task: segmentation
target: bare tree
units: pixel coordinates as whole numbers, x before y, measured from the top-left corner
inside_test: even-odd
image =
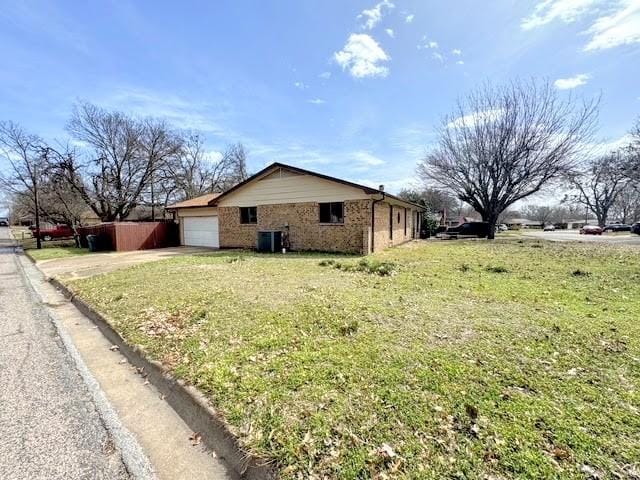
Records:
[[[198,132],[188,132],[184,141],[180,154],[167,163],[161,171],[163,182],[168,188],[165,198],[165,207],[170,199],[181,200],[198,196],[207,193],[222,192],[248,177],[246,166],[247,153],[242,144],[231,145],[218,157],[207,151],[204,138]]]
[[[553,207],[546,205],[527,205],[521,209],[522,215],[527,218],[539,222],[543,226],[550,222],[555,214],[555,210]]]
[[[598,101],[590,101],[577,105],[571,98],[561,101],[556,91],[548,82],[542,83],[516,81],[498,88],[488,84],[471,94],[463,101],[459,101],[454,113],[444,118],[439,131],[439,143],[418,166],[418,173],[426,182],[433,182],[454,192],[458,198],[472,206],[490,226],[490,238],[494,238],[495,225],[501,213],[516,202],[539,191],[551,182],[560,178],[575,166],[577,156],[592,135],[597,115]]]
[[[158,172],[162,178],[161,172],[179,156],[182,150],[183,140],[181,136],[171,130],[163,120],[148,118],[143,121],[141,126],[140,153],[143,158],[145,165],[150,166],[149,191],[151,214],[151,221],[155,220],[156,192],[156,182],[158,182]],[[159,181],[159,190],[161,191],[172,188],[163,181]]]
[[[74,139],[88,146],[91,150],[89,160],[80,163],[77,156],[67,156],[58,163],[58,171],[102,221],[124,220],[138,203],[144,190],[150,184],[156,157],[145,150],[143,125],[123,113],[106,111],[89,103],[82,103],[75,106],[72,116],[67,128]]]
[[[46,163],[43,154],[43,142],[39,137],[29,134],[14,122],[0,122],[0,149],[9,166],[7,174],[0,176],[0,182],[9,193],[13,195],[26,193],[35,216],[35,223],[36,229],[40,230],[40,205],[39,190],[45,171]],[[36,238],[37,249],[42,248],[39,234]]]
[[[223,163],[227,166],[228,174],[224,180],[223,191],[247,179],[249,176],[247,168],[247,159],[248,153],[242,143],[229,145],[223,154]]]
[[[621,189],[619,194],[611,207],[612,216],[617,219],[622,223],[633,222],[640,220],[640,185],[631,180]]]
[[[423,205],[425,207],[432,213],[436,213],[444,211],[453,211],[457,208],[458,202],[454,196],[448,192],[441,189],[428,187],[422,190],[412,189],[403,189],[398,195],[399,197],[417,204]]]
[[[600,226],[605,226],[610,212],[621,193],[629,182],[625,165],[625,158],[622,152],[616,151],[590,161],[582,171],[570,177],[573,186],[578,193],[574,196],[575,201],[587,207],[595,216]]]

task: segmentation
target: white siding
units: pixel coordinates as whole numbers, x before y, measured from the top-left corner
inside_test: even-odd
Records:
[[[213,216],[217,216],[218,214],[217,208],[213,207],[204,207],[188,208],[184,208],[178,209],[178,217],[196,217]]]
[[[296,175],[275,177],[270,176],[254,180],[219,201],[218,206],[222,207],[235,206],[251,206],[275,204],[314,202],[321,202],[369,199],[368,195],[360,189],[309,175]]]

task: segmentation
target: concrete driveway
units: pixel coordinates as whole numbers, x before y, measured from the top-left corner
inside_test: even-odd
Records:
[[[200,247],[174,247],[158,249],[124,252],[106,252],[56,259],[44,260],[36,263],[46,276],[58,278],[73,279],[85,278],[143,263],[166,259],[176,256],[211,252],[216,250]]]
[[[560,230],[552,232],[532,231],[523,230],[522,235],[526,237],[541,239],[558,242],[566,242],[571,241],[587,243],[593,243],[615,245],[625,245],[640,246],[640,235],[628,233],[607,234],[597,235],[580,235],[578,231],[574,231]]]

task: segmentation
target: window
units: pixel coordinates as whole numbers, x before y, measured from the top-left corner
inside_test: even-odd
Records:
[[[319,203],[320,217],[320,223],[340,224],[344,223],[344,202],[331,202],[329,203]]]
[[[389,238],[392,239],[393,239],[393,207],[391,204],[389,207]]]
[[[257,224],[257,207],[240,207],[240,224]]]

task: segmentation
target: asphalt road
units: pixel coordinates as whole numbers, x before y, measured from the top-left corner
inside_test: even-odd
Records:
[[[8,480],[63,479],[127,479],[129,475],[88,389],[69,354],[65,349],[43,306],[37,301],[26,279],[11,245],[8,229],[0,226],[0,478]]]
[[[592,235],[580,235],[578,231],[571,231],[561,230],[552,232],[532,231],[523,230],[523,236],[559,242],[575,241],[580,242],[596,243],[616,245],[631,245],[640,246],[640,235],[625,233],[612,234]]]

